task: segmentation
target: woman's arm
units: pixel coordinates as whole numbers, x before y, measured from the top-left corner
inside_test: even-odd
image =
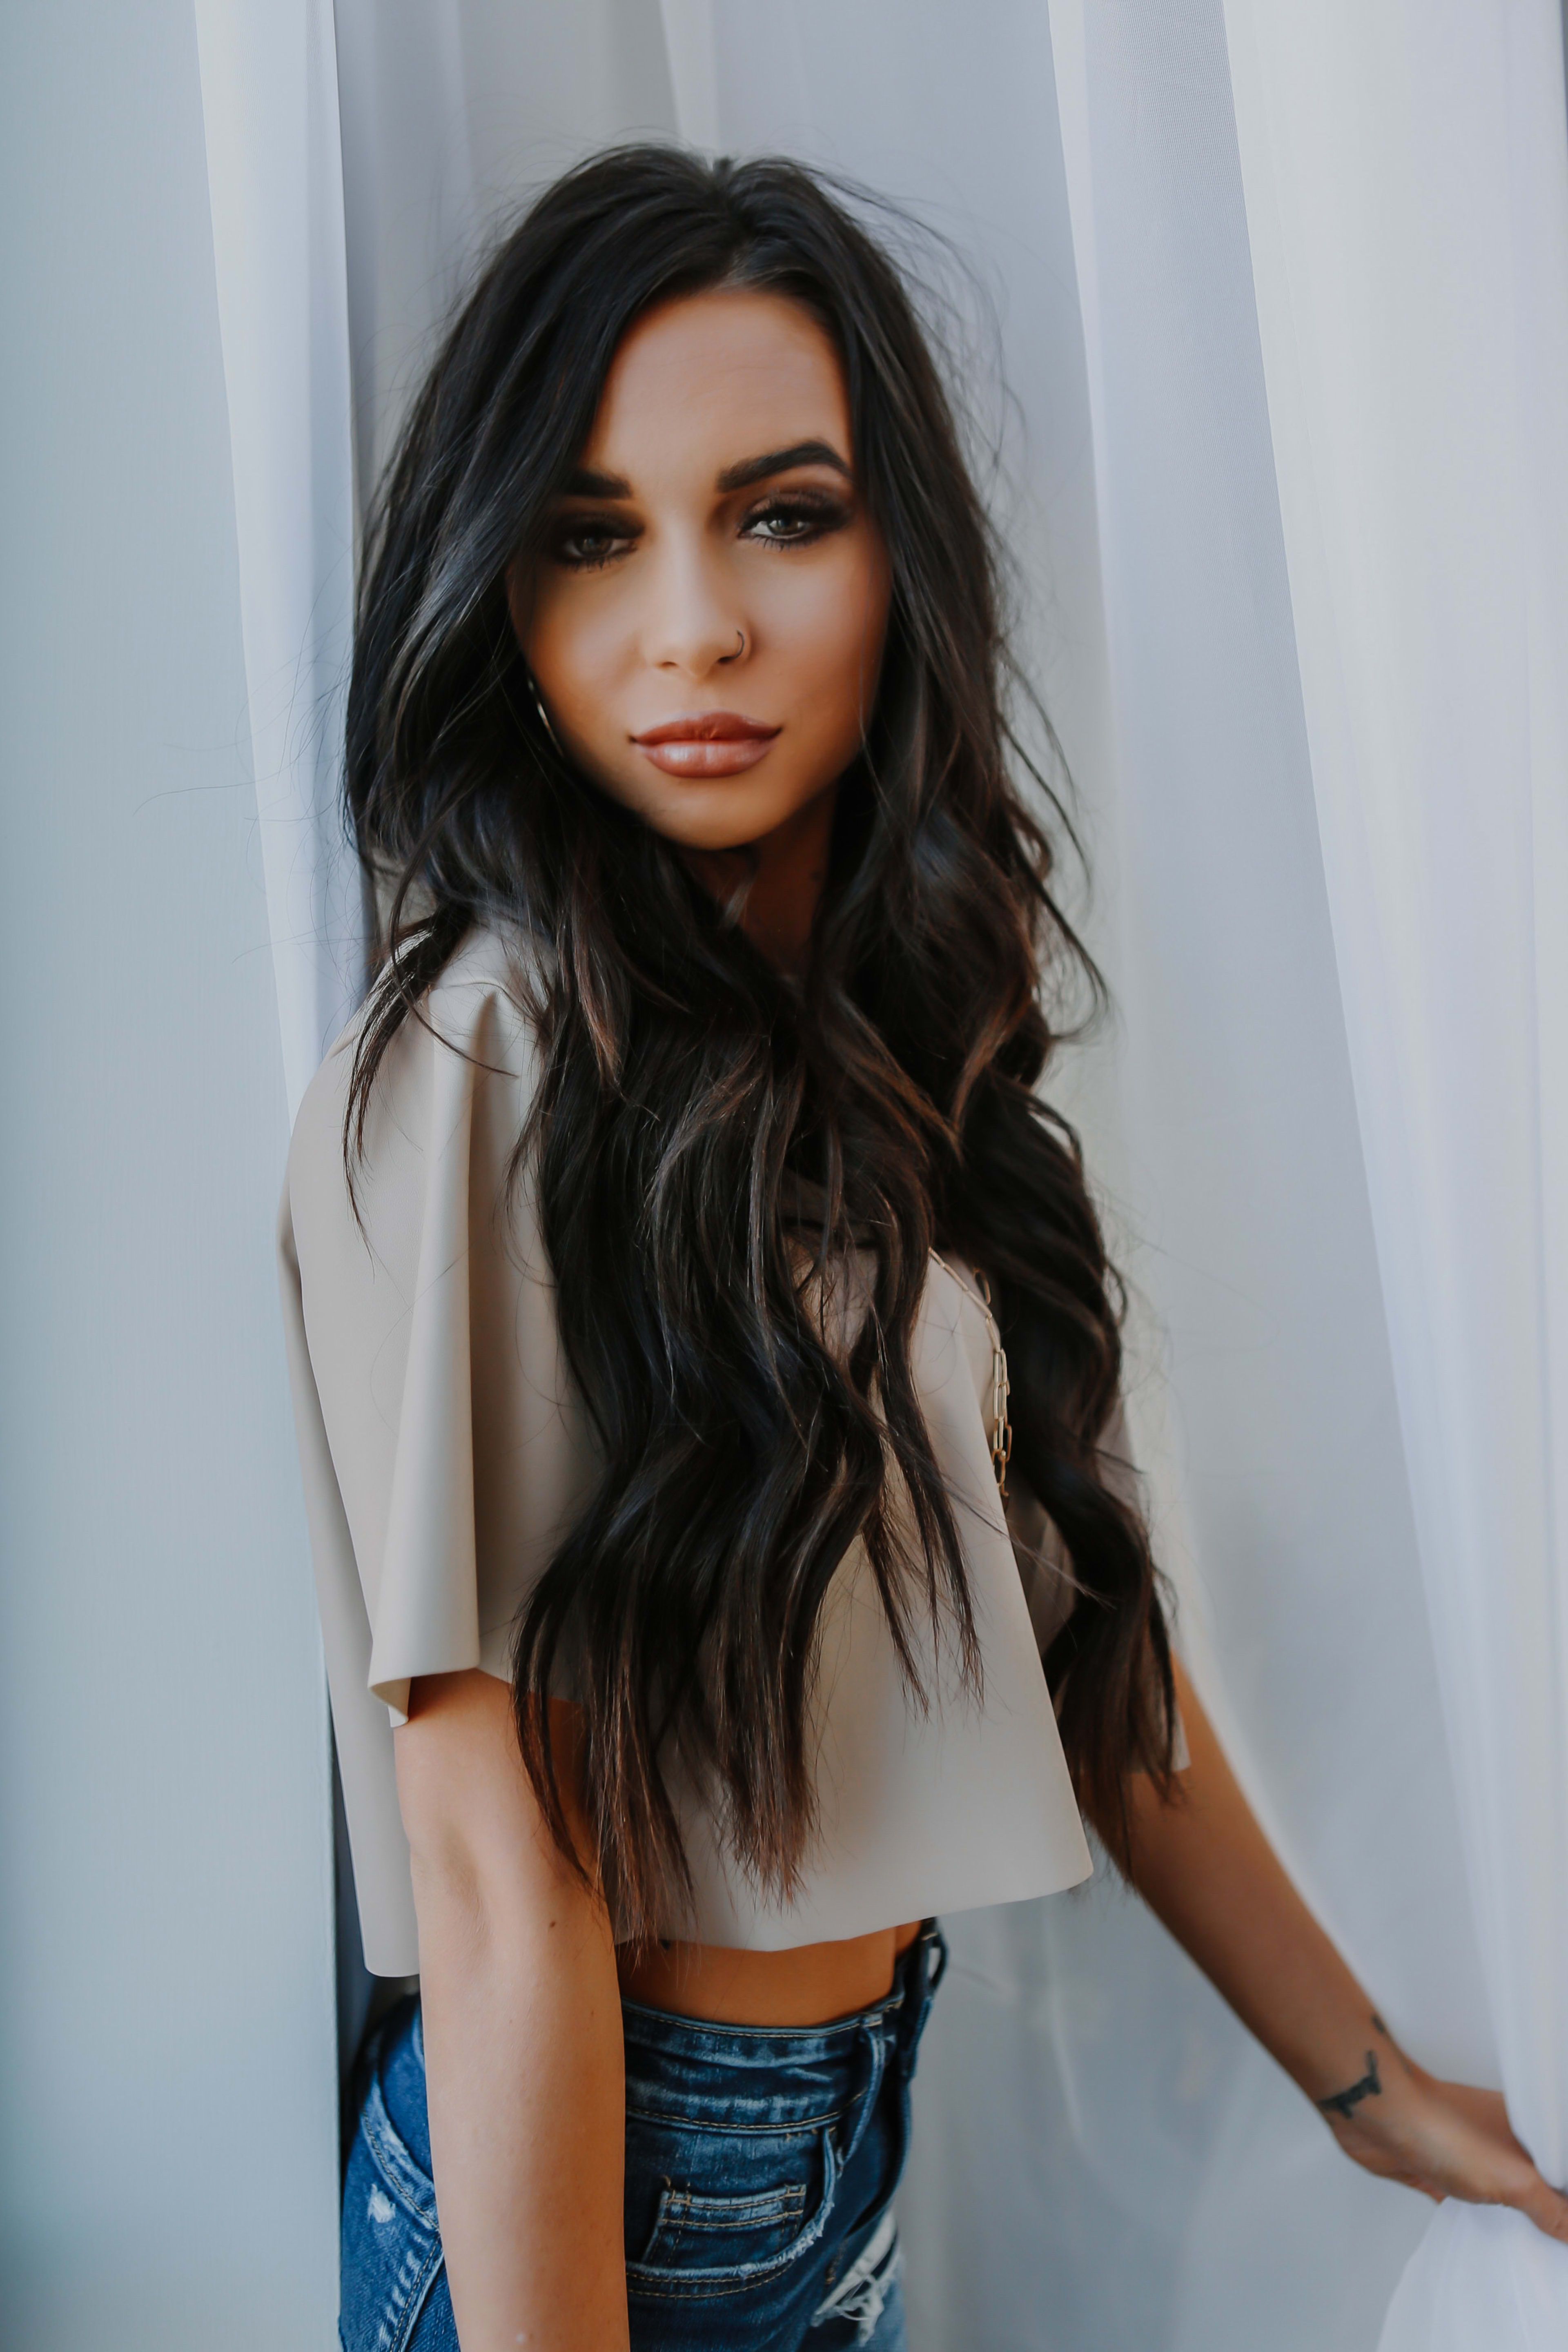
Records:
[[[474,1671],[423,1679],[414,1686],[409,1721],[395,1734],[399,1799],[412,1849],[433,2167],[453,2308],[463,2352],[625,2352],[628,2338],[623,2247],[624,2079],[620,2007],[611,1927],[603,1904],[567,1870],[546,1828],[517,1750],[510,1689],[492,1676]],[[571,1738],[573,1710],[552,1708],[558,1757]]]
[[[1192,1686],[1177,1665],[1178,1696],[1192,1762],[1178,1778],[1175,1801],[1163,1802],[1145,1775],[1131,1782],[1131,1879],[1151,1907],[1211,1979],[1244,2022],[1321,2111],[1343,2150],[1365,2168],[1430,2195],[1517,2207],[1547,2233],[1568,2242],[1568,2200],[1545,2182],[1511,2133],[1500,2095],[1439,2081],[1405,2058],[1342,1957],[1298,1895],[1252,1814]]]

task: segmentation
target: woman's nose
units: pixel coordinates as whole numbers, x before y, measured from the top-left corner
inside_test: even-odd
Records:
[[[745,618],[721,576],[721,568],[700,550],[671,548],[658,565],[650,567],[647,582],[649,602],[644,627],[644,653],[650,665],[702,679],[717,667],[733,660],[751,640]]]

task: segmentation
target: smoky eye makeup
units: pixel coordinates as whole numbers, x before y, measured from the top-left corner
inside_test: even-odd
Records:
[[[738,525],[741,535],[763,543],[781,547],[807,544],[847,524],[853,514],[853,500],[831,489],[806,487],[777,491],[752,501]]]
[[[609,514],[574,513],[560,518],[551,528],[545,542],[550,558],[571,571],[599,570],[632,546],[641,534],[640,526],[630,524],[626,518]]]
[[[805,485],[752,496],[735,524],[737,536],[752,543],[782,549],[809,545],[846,525],[854,518],[854,496],[823,486]],[[545,536],[545,550],[549,559],[567,571],[582,572],[601,570],[631,550],[643,534],[643,527],[623,514],[578,510],[559,516]]]

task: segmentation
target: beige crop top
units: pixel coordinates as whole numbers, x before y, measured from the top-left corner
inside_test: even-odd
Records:
[[[588,1429],[563,1360],[527,1174],[506,1200],[507,1165],[536,1079],[536,1050],[499,936],[477,930],[430,994],[428,1025],[406,1020],[381,1065],[367,1119],[357,1223],[344,1180],[343,1115],[357,1024],[338,1042],[307,1092],[294,1129],[279,1233],[286,1331],[328,1672],[366,1958],[373,1972],[407,1976],[419,1965],[409,1863],[395,1791],[392,1738],[415,1676],[478,1666],[508,1680],[512,1623],[595,1475]],[[661,1922],[662,1932],[717,1945],[772,1948],[853,1936],[934,1913],[1037,1895],[1080,1881],[1091,1868],[1039,1656],[1072,1601],[1042,1514],[1020,1497],[1010,1537],[992,1465],[993,1351],[987,1314],[966,1270],[933,1260],[913,1336],[916,1381],[934,1449],[959,1510],[982,1649],[984,1704],[963,1693],[928,1622],[924,1667],[937,1702],[925,1713],[910,1705],[864,1552],[852,1547],[830,1588],[812,1721],[821,1828],[803,1886],[787,1905],[768,1899],[729,1858],[710,1813],[692,1797],[682,1820],[696,1885],[695,1912]]]

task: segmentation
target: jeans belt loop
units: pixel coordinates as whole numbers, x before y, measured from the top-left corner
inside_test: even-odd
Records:
[[[885,2021],[880,2011],[875,2020],[863,2024],[859,2031],[869,2045],[870,2067],[867,2086],[861,2101],[859,2115],[848,2144],[840,2160],[840,2171],[847,2168],[855,2157],[877,2105],[886,2064]]]
[[[921,1935],[918,1947],[918,1964],[907,1994],[900,2037],[899,2062],[901,2075],[907,2081],[913,2074],[918,2045],[931,2002],[946,1969],[949,1955],[945,1940],[934,1922]]]

